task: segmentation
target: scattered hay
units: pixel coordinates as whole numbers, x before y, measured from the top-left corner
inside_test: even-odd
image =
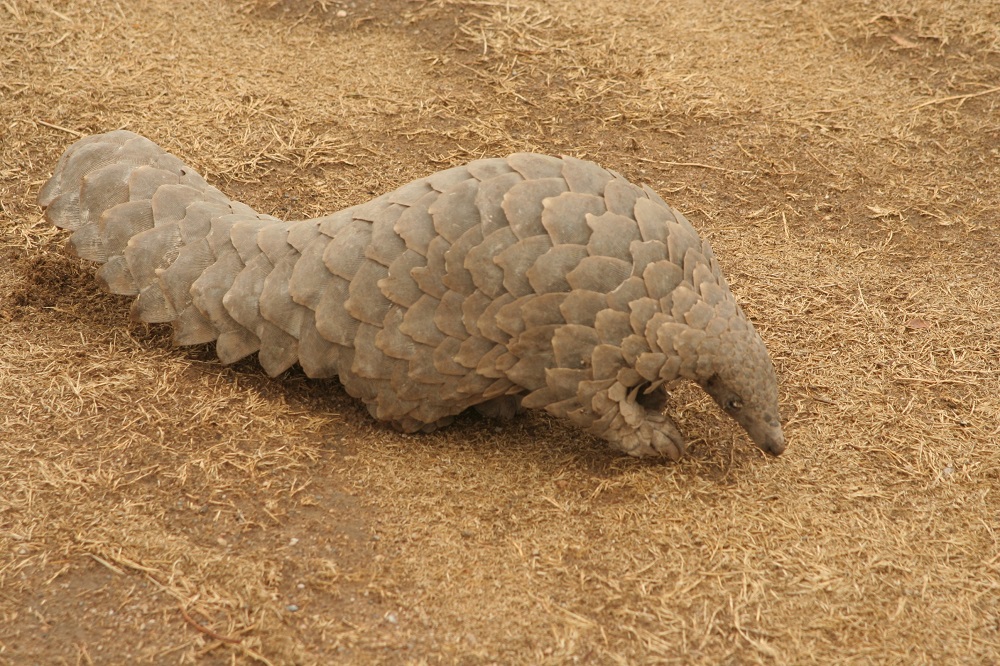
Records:
[[[568,663],[1000,662],[1000,389],[999,92],[1000,9],[990,2],[762,3],[518,2],[259,0],[228,4],[82,1],[64,7],[26,0],[0,1],[0,356],[0,663]],[[627,459],[539,414],[500,427],[469,417],[444,432],[412,438],[377,426],[334,382],[310,382],[295,370],[271,382],[252,361],[223,369],[208,347],[172,350],[166,330],[128,323],[126,303],[98,292],[87,266],[62,252],[63,234],[43,223],[33,197],[60,153],[76,136],[118,127],[139,131],[182,156],[227,191],[262,211],[288,218],[310,216],[354,204],[432,170],[484,155],[533,150],[586,156],[657,188],[710,237],[735,291],[765,337],[778,366],[789,451],[777,460],[764,459],[703,395],[682,386],[670,407],[692,442],[691,455],[676,466]]]

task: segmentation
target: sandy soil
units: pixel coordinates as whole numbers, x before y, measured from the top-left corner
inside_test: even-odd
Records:
[[[277,0],[210,2],[0,0],[0,664],[747,663],[998,663],[1000,656],[1000,8],[993,0],[874,0],[862,3],[622,0],[511,2]],[[270,381],[253,360],[221,367],[210,348],[171,348],[168,330],[129,323],[127,300],[99,292],[89,266],[62,251],[66,235],[44,223],[34,197],[63,149],[77,136],[122,127],[142,133],[185,159],[224,190],[260,210],[285,218],[313,216],[359,202],[432,171],[479,157],[528,150],[588,157],[655,188],[710,238],[733,288],[770,347],[780,376],[788,452],[767,459],[697,390],[682,387],[669,408],[694,443],[680,464],[636,462],[540,413],[501,426],[468,416],[438,435],[402,436],[376,423],[332,381],[308,381],[297,370]]]

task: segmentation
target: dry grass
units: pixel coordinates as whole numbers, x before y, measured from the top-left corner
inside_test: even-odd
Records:
[[[239,3],[0,0],[0,663],[958,663],[1000,662],[1000,266],[1000,8],[990,1],[881,0],[865,3],[627,2],[259,0]],[[470,417],[433,436],[401,436],[375,424],[332,382],[307,382],[298,372],[270,382],[253,362],[223,369],[208,348],[171,350],[166,331],[127,323],[127,304],[98,292],[87,267],[62,253],[63,234],[42,224],[33,196],[74,136],[118,127],[149,135],[257,209],[291,219],[335,210],[452,163],[525,149],[588,156],[656,188],[709,236],[737,293],[767,340],[779,370],[789,450],[780,460],[764,459],[696,390],[682,390],[671,409],[694,442],[690,456],[676,466],[627,460],[541,415],[500,427]]]

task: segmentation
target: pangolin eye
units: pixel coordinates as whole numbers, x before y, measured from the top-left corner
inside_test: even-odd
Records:
[[[743,405],[742,401],[737,398],[729,398],[726,403],[726,409],[729,410],[733,410],[733,411],[742,409]]]

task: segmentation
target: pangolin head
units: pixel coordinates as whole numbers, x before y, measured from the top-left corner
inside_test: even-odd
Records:
[[[695,379],[723,410],[741,425],[756,445],[765,452],[777,456],[785,450],[785,442],[780,420],[777,381],[772,361],[763,342],[748,320],[743,320],[720,335],[706,338],[699,351],[710,356],[707,363],[699,363],[699,373]]]
[[[739,423],[758,447],[774,456],[784,452],[785,445],[779,414],[777,382],[773,365],[765,345],[724,283],[700,285],[701,297],[696,299],[690,294],[686,302],[694,303],[675,320],[660,327],[656,344],[668,359],[661,372],[666,382],[680,376],[699,384],[723,410]],[[686,288],[681,286],[675,294]]]

